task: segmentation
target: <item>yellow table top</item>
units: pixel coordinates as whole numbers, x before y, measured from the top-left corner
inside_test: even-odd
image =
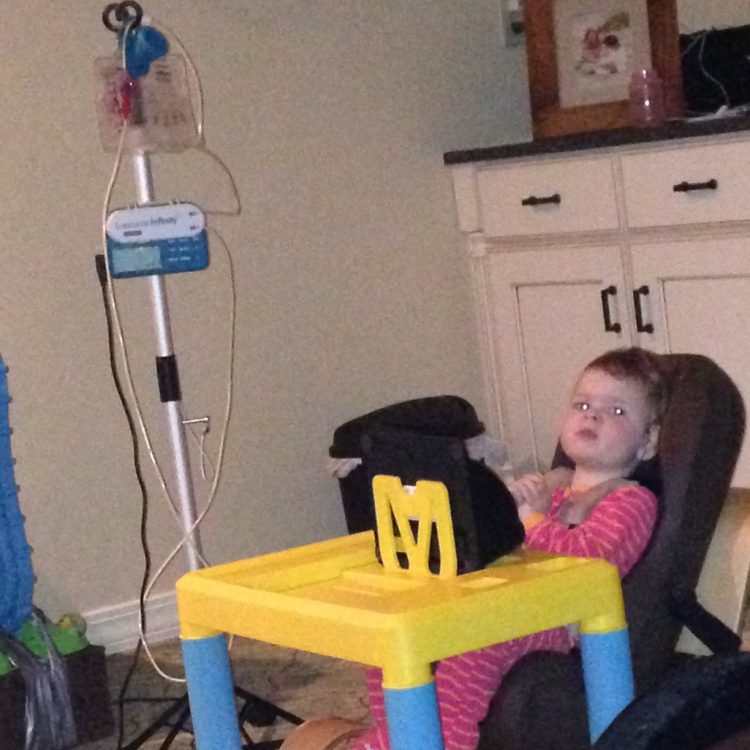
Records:
[[[494,567],[452,578],[416,577],[407,572],[386,572],[376,559],[374,533],[366,532],[187,573],[176,584],[182,638],[199,638],[227,632],[269,643],[384,668],[384,685],[393,688],[413,687],[428,681],[432,661],[565,624],[580,622],[584,633],[608,632],[626,627],[618,571],[606,561],[553,555],[525,550],[501,559]]]

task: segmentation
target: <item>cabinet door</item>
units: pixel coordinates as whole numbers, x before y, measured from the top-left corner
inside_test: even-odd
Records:
[[[750,368],[748,364],[750,316],[750,239],[724,238],[650,244],[632,247],[633,271],[636,288],[647,287],[648,295],[642,296],[644,323],[653,325],[653,333],[639,333],[640,345],[662,352],[689,352],[703,354],[713,359],[731,376],[743,395],[746,405],[750,405]],[[732,484],[750,487],[750,450],[746,439]]]
[[[587,362],[608,349],[629,344],[630,340],[620,249],[616,246],[589,246],[503,252],[494,253],[488,260],[489,271],[490,337],[491,354],[500,377],[500,418],[516,474],[548,468],[557,440],[562,409],[574,379]],[[611,326],[620,330],[605,330],[605,304]]]

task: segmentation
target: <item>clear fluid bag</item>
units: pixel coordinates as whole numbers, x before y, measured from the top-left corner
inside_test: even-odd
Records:
[[[132,79],[123,68],[121,54],[99,58],[94,63],[97,86],[96,107],[101,142],[105,152],[115,153],[119,145],[124,119],[128,117],[128,128],[123,146],[123,153],[148,152],[178,152],[199,144],[200,138],[192,106],[185,62],[180,55],[170,54],[153,62],[147,75]]]

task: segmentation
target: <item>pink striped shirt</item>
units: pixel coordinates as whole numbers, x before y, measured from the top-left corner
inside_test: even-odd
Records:
[[[565,498],[565,490],[559,489],[554,493],[550,510],[542,521],[526,534],[526,546],[532,549],[582,557],[603,558],[618,567],[621,578],[625,577],[642,555],[653,531],[657,516],[657,501],[653,493],[640,485],[632,484],[617,489],[599,502],[585,521],[572,529],[555,519]]]

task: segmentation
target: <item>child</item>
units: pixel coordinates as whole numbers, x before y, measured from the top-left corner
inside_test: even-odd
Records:
[[[526,547],[567,555],[603,558],[616,565],[624,578],[641,556],[651,536],[657,517],[657,499],[650,491],[627,479],[639,462],[654,456],[664,399],[664,384],[656,356],[646,350],[631,348],[610,351],[588,364],[577,381],[563,420],[559,443],[576,468],[522,477],[509,486],[527,530]],[[446,750],[475,750],[479,737],[479,725],[505,673],[527,652],[542,650],[568,652],[576,642],[566,627],[562,627],[445,659],[437,664],[435,678]],[[389,745],[379,670],[368,670],[367,681],[374,727],[347,743],[334,747],[350,750],[388,750]]]

